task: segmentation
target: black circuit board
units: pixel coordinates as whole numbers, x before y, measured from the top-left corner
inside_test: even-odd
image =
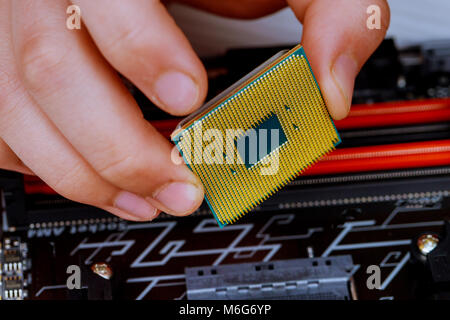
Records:
[[[350,177],[336,189],[326,182],[316,183],[306,192],[290,186],[283,192],[266,202],[265,206],[245,217],[240,223],[220,229],[205,206],[192,217],[174,219],[164,217],[151,223],[129,223],[112,217],[97,209],[75,204],[58,196],[24,195],[23,183],[13,177],[0,175],[0,184],[8,185],[3,194],[8,212],[3,214],[3,233],[1,239],[15,239],[26,252],[21,252],[21,260],[27,268],[10,271],[8,286],[22,289],[20,298],[38,299],[68,299],[101,298],[84,285],[81,290],[68,290],[67,285],[67,266],[77,265],[83,268],[83,275],[92,280],[89,267],[94,263],[107,262],[115,273],[111,281],[95,282],[90,287],[106,288],[113,299],[186,299],[185,267],[192,267],[305,258],[351,255],[355,267],[351,271],[358,299],[395,299],[432,298],[437,295],[426,270],[417,264],[413,256],[416,237],[423,233],[443,234],[444,222],[450,219],[450,187],[447,167],[445,173],[433,174],[438,180],[426,180],[420,183],[414,180],[414,174],[400,186],[393,180],[380,174],[364,185]],[[450,43],[441,43],[439,47],[422,46],[399,51],[392,40],[386,40],[364,66],[356,82],[353,103],[364,103],[446,97],[450,96],[450,56],[437,53],[446,51]],[[210,81],[209,98],[213,97],[284,47],[229,51],[225,56],[205,61]],[[381,135],[381,130],[357,130],[343,133],[345,147],[386,143],[448,139],[449,123],[427,125],[425,132],[416,126],[397,128],[397,134]],[[149,120],[165,119],[169,116],[159,110],[136,88],[128,86]],[[367,287],[367,268],[371,265],[378,265],[381,271],[381,288],[373,290]],[[0,281],[0,297],[5,298],[5,281]]]
[[[30,244],[30,257],[33,262],[31,273],[32,281],[28,288],[30,299],[65,299],[73,297],[73,292],[67,289],[67,266],[72,265],[90,265],[100,262],[107,262],[113,270],[115,279],[112,285],[112,298],[135,299],[186,299],[186,289],[184,268],[208,265],[212,266],[250,262],[261,262],[308,257],[312,253],[318,257],[331,257],[337,255],[351,255],[355,266],[352,272],[358,299],[410,299],[433,294],[420,290],[427,278],[426,274],[417,270],[411,262],[411,249],[413,238],[424,232],[440,233],[443,229],[444,220],[450,219],[450,199],[448,193],[402,200],[363,204],[356,207],[341,206],[292,210],[281,213],[273,212],[255,212],[238,224],[220,229],[213,218],[207,216],[162,220],[152,223],[129,224],[124,221],[85,225],[56,226],[52,228],[31,229],[22,234],[22,240]],[[368,276],[367,267],[371,265],[378,265],[381,271],[381,288],[369,290],[366,284]]]

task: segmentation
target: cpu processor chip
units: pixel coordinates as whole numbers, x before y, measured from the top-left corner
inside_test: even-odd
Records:
[[[233,223],[291,181],[326,154],[334,149],[340,142],[339,135],[328,112],[319,88],[302,47],[298,46],[291,50],[281,52],[181,122],[171,136],[187,165],[200,179],[204,186],[206,199],[220,226]]]

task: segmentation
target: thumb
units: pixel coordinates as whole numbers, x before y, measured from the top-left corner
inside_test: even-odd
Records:
[[[297,16],[303,23],[304,27],[302,43],[320,87],[330,113],[334,119],[338,120],[346,117],[350,108],[353,92],[355,79],[360,69],[384,38],[390,21],[390,12],[387,2],[383,0],[290,0],[290,4]],[[380,18],[380,28],[368,28],[368,22],[376,22],[376,18]]]

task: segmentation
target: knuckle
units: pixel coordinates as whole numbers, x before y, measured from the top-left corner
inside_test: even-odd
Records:
[[[3,123],[7,113],[10,113],[13,108],[14,110],[14,105],[17,98],[21,96],[19,93],[20,86],[20,82],[16,76],[5,67],[0,66],[0,114]]]
[[[3,88],[0,88],[0,133],[2,136],[6,132],[14,132],[19,135],[20,131],[19,129],[18,131],[15,125],[21,119],[27,116],[26,108],[20,107],[27,103],[26,96],[22,91],[18,82],[14,82],[16,83],[11,83],[7,86]]]
[[[66,60],[67,48],[59,43],[49,36],[43,35],[38,35],[28,40],[23,47],[19,58],[23,76],[26,83],[34,89],[41,89],[43,86],[48,87],[49,82],[53,84],[64,77],[64,67]]]
[[[9,93],[16,90],[18,85],[18,82],[11,72],[9,70],[5,70],[4,66],[0,66],[0,97],[1,101],[4,101],[9,95]]]
[[[11,88],[1,88],[0,91],[0,117],[1,119],[0,124],[6,125],[11,120],[15,113],[14,110],[16,109],[16,105],[14,102],[14,98],[12,97],[16,91],[17,93],[17,88],[13,88],[9,87]],[[4,126],[0,125],[0,129]]]
[[[77,166],[69,170],[65,171],[55,178],[55,182],[51,186],[56,192],[68,199],[80,202],[83,202],[84,198],[77,188],[79,178],[81,173],[81,168]]]
[[[130,54],[136,58],[142,55],[149,55],[149,53],[152,49],[151,45],[146,40],[145,31],[143,28],[134,26],[124,26],[121,30],[117,31],[114,37],[113,37],[105,43],[105,47],[106,51],[112,55],[112,58],[118,61],[120,60],[127,59],[130,55]]]
[[[150,178],[149,174],[149,170],[148,161],[145,162],[140,160],[134,156],[130,155],[114,159],[105,163],[102,167],[98,168],[98,173],[104,177],[108,180],[116,182],[118,181],[122,184],[127,184],[128,181],[131,184],[138,179],[140,180],[146,177]]]
[[[102,188],[92,188],[93,182],[86,171],[83,165],[79,164],[68,170],[62,172],[59,176],[55,177],[55,181],[50,185],[57,193],[70,200],[96,206],[107,204],[107,200],[102,197]]]

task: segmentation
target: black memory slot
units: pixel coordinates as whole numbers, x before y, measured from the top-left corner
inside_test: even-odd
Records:
[[[425,124],[396,127],[386,127],[366,129],[348,130],[339,131],[343,142],[337,148],[347,148],[365,146],[381,145],[401,143],[416,142],[438,140],[450,139],[450,123],[446,122],[441,123]]]

